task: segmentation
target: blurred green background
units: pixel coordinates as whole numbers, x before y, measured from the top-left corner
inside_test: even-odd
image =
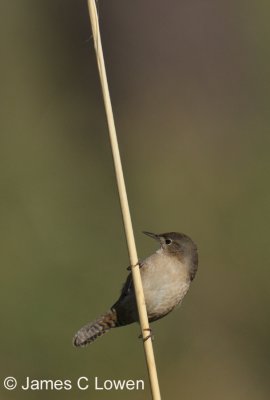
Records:
[[[262,400],[270,397],[269,365],[270,349],[269,227],[270,223],[269,152],[269,67],[270,2],[220,1],[156,1],[99,0],[99,12],[106,63],[139,256],[143,258],[155,250],[155,243],[141,234],[142,229],[156,232],[181,231],[190,235],[199,246],[200,263],[198,274],[181,308],[153,325],[155,338],[154,345],[163,398]],[[85,349],[74,349],[71,343],[73,335],[79,327],[107,310],[117,298],[129,263],[118,200],[106,123],[92,40],[86,1],[56,0],[2,0],[0,5],[1,89],[0,181],[1,185],[1,278],[0,282],[1,326],[0,357],[1,399],[150,399],[142,343],[138,340],[139,326],[133,325],[113,331]],[[145,392],[109,392],[85,391],[24,392],[18,389],[10,393],[3,389],[2,378],[13,375],[23,384],[25,377],[49,379],[75,379],[80,376],[97,376],[101,379],[146,379]]]

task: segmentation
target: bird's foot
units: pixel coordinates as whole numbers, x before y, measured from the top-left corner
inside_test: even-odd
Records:
[[[138,260],[138,262],[134,265],[129,265],[127,268],[128,271],[131,271],[131,269],[139,265],[139,269],[140,268],[142,267],[142,263]]]
[[[140,334],[138,338],[141,339],[143,339],[143,342],[147,341],[150,337],[153,341],[154,339],[154,335],[152,333],[152,329],[150,328],[145,328],[147,329],[143,329],[143,331],[148,331],[149,333],[150,334],[145,337],[144,338],[142,334]]]

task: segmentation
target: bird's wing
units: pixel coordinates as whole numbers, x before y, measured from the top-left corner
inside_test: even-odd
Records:
[[[116,303],[111,307],[113,308],[126,297],[131,294],[133,295],[134,293],[134,286],[133,282],[132,273],[129,273],[125,282],[122,287],[120,296]],[[140,269],[143,265],[143,262],[140,261],[139,264]]]
[[[126,280],[125,283],[124,283],[122,288],[120,297],[124,297],[128,295],[133,288],[133,282],[132,273],[128,273],[130,274],[128,275]]]

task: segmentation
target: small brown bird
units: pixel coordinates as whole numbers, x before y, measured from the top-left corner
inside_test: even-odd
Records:
[[[197,248],[194,242],[186,234],[172,232],[168,233],[158,234],[147,232],[142,232],[160,242],[160,248],[154,253],[139,263],[144,293],[149,322],[155,321],[165,316],[175,308],[181,302],[188,291],[192,280],[194,279],[198,266],[198,257]],[[112,328],[123,326],[139,321],[132,276],[130,272],[123,287],[119,298],[109,311],[97,319],[81,328],[76,334],[73,342],[75,346],[84,346],[92,342]]]

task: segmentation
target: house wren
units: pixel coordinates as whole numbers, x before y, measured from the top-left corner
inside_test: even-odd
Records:
[[[147,232],[142,232],[160,242],[160,248],[154,253],[139,263],[146,305],[149,322],[155,321],[163,317],[172,311],[177,305],[181,303],[189,289],[191,281],[194,279],[198,266],[198,257],[197,248],[194,242],[186,234],[172,232],[168,233],[158,234]],[[81,328],[76,334],[74,338],[74,345],[80,347],[92,342],[112,328],[123,326],[139,321],[138,313],[133,283],[132,274],[130,273],[127,278],[117,302],[111,307],[109,311],[95,320]]]

